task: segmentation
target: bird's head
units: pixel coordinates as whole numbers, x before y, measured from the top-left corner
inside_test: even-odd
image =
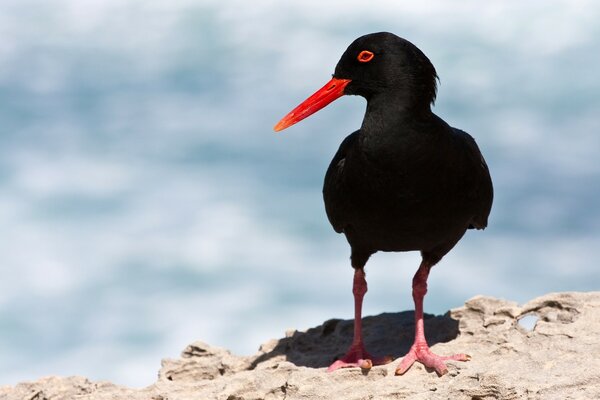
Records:
[[[384,32],[365,35],[358,38],[345,51],[337,65],[332,79],[325,85],[284,117],[275,127],[275,131],[282,130],[309,116],[343,95],[359,95],[369,100],[378,95],[386,94],[393,96],[394,100],[403,103],[398,105],[408,108],[420,108],[427,107],[435,101],[437,75],[434,67],[428,58],[412,43],[393,34]]]

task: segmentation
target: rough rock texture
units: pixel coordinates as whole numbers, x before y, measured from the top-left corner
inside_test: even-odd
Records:
[[[435,352],[442,354],[465,352],[473,356],[469,363],[448,362],[449,373],[441,378],[417,363],[402,377],[393,376],[398,361],[366,371],[347,369],[327,374],[324,369],[336,355],[341,356],[352,339],[352,321],[330,320],[305,332],[289,332],[285,338],[264,343],[256,355],[248,357],[238,357],[223,349],[196,342],[186,348],[178,360],[164,359],[157,383],[141,390],[129,389],[108,383],[95,383],[81,377],[50,377],[9,387],[0,387],[0,399],[52,400],[57,399],[114,399],[177,400],[333,399],[600,399],[600,292],[586,293],[554,293],[533,300],[521,307],[512,302],[479,296],[467,301],[463,307],[452,310],[444,316],[427,316],[426,331]],[[404,312],[364,318],[364,325],[366,346],[375,353],[401,356],[411,345],[413,333],[413,312]],[[518,320],[529,315],[537,316],[533,329],[521,326]]]

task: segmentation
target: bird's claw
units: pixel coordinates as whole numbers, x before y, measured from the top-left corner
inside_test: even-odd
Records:
[[[331,372],[341,368],[359,367],[363,370],[369,370],[376,365],[381,365],[389,363],[394,359],[390,356],[380,357],[374,357],[367,353],[361,344],[351,347],[345,356],[331,364],[326,371]]]
[[[429,347],[423,347],[419,346],[418,348],[413,345],[407,355],[402,360],[395,371],[395,375],[402,375],[409,370],[416,360],[428,368],[434,369],[439,376],[443,376],[449,372],[444,362],[445,360],[466,361],[470,361],[472,356],[465,354],[457,354],[449,356],[438,356],[430,351]]]
[[[356,367],[360,368],[364,370],[369,370],[373,367],[373,362],[369,359],[359,359],[355,362],[348,362],[341,360],[337,360],[332,364],[328,367],[327,371],[330,372],[334,371],[338,369]]]

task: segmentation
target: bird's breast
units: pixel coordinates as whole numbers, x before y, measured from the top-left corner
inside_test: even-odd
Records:
[[[350,152],[337,164],[337,184],[324,189],[330,192],[325,198],[328,214],[336,214],[338,221],[343,221],[342,229],[350,239],[366,242],[376,250],[404,251],[421,249],[428,246],[433,246],[440,238],[466,226],[469,218],[460,187],[460,179],[457,166],[447,162],[447,157],[440,156],[437,151],[414,152],[397,150],[376,154],[358,151]]]

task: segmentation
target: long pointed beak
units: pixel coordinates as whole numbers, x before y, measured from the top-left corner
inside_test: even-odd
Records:
[[[344,79],[332,78],[330,81],[281,119],[275,126],[274,130],[278,132],[300,121],[318,111],[344,94],[344,88],[352,81],[349,79]]]

